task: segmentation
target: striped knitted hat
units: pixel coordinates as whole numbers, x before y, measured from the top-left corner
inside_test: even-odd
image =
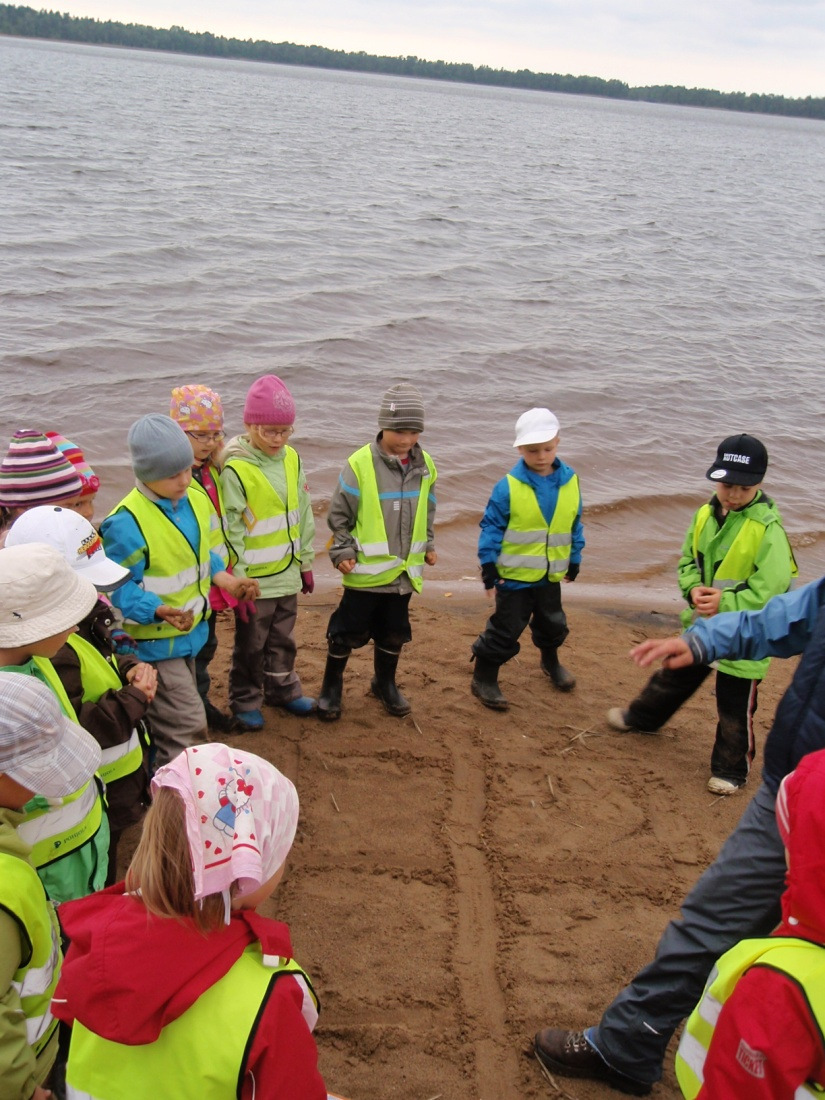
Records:
[[[80,496],[83,489],[83,482],[71,462],[63,456],[57,446],[42,433],[29,429],[21,429],[15,433],[0,467],[0,505],[11,508],[25,508],[42,504],[55,504]]]
[[[56,432],[47,430],[46,437],[53,442],[61,453],[72,465],[81,479],[83,485],[82,496],[90,496],[96,494],[100,487],[100,480],[88,463],[81,449],[75,444]]]
[[[424,428],[424,411],[423,400],[418,390],[409,383],[399,383],[392,387],[384,394],[378,416],[378,428],[384,430],[422,432]]]

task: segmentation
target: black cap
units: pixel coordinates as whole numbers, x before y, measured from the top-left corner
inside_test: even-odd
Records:
[[[728,437],[719,445],[715,461],[705,476],[712,481],[723,482],[746,486],[757,485],[764,479],[768,464],[768,454],[766,448],[757,438],[744,433]]]

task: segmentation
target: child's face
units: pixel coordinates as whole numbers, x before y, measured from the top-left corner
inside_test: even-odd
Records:
[[[294,429],[292,425],[245,425],[253,445],[267,455],[272,456],[279,452],[293,433]]]
[[[379,445],[386,454],[402,459],[407,457],[412,448],[417,443],[421,433],[417,431],[400,431],[388,429],[383,429]]]
[[[749,486],[738,485],[726,482],[716,483],[716,495],[724,511],[739,511],[752,502],[760,489],[761,485]]]
[[[60,503],[60,507],[73,511],[79,514],[84,518],[91,522],[94,514],[94,504],[96,493],[89,495],[82,495]]]
[[[195,465],[202,466],[221,446],[225,436],[223,430],[217,431],[187,431],[186,434],[189,439],[193,449]]]
[[[518,448],[527,467],[541,476],[546,476],[551,474],[561,436],[557,434],[555,438],[550,441],[522,446]]]
[[[187,467],[186,469],[173,476],[145,483],[149,489],[159,497],[175,501],[181,500],[185,495],[191,483],[192,477],[191,467]]]

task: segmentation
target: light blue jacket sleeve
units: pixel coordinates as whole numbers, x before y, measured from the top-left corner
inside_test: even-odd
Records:
[[[684,638],[691,648],[698,663],[710,663],[721,658],[757,660],[767,656],[788,657],[801,654],[810,640],[825,599],[825,577],[794,590],[773,596],[764,607],[755,611],[721,613],[708,619],[700,619],[685,633]]]
[[[163,602],[157,595],[145,591],[142,585],[148,551],[140,531],[131,514],[122,510],[111,515],[102,522],[100,530],[107,556],[130,569],[131,577],[122,585],[110,594],[111,601],[120,611],[124,618],[137,623],[148,624],[155,621],[155,611]]]
[[[498,559],[501,549],[504,533],[508,526],[510,518],[510,497],[508,480],[504,478],[495,485],[480,523],[481,531],[478,544],[478,555],[480,564],[495,563]]]

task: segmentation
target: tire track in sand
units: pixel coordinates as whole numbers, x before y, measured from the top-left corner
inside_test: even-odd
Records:
[[[453,790],[446,826],[456,878],[457,935],[454,947],[454,971],[464,1008],[466,1039],[474,1054],[476,1082],[475,1096],[482,1100],[512,1100],[512,1083],[519,1078],[517,1053],[508,1039],[505,999],[496,972],[499,933],[495,900],[487,859],[483,830],[486,805],[485,768],[479,749],[467,739],[457,746],[453,756]]]

